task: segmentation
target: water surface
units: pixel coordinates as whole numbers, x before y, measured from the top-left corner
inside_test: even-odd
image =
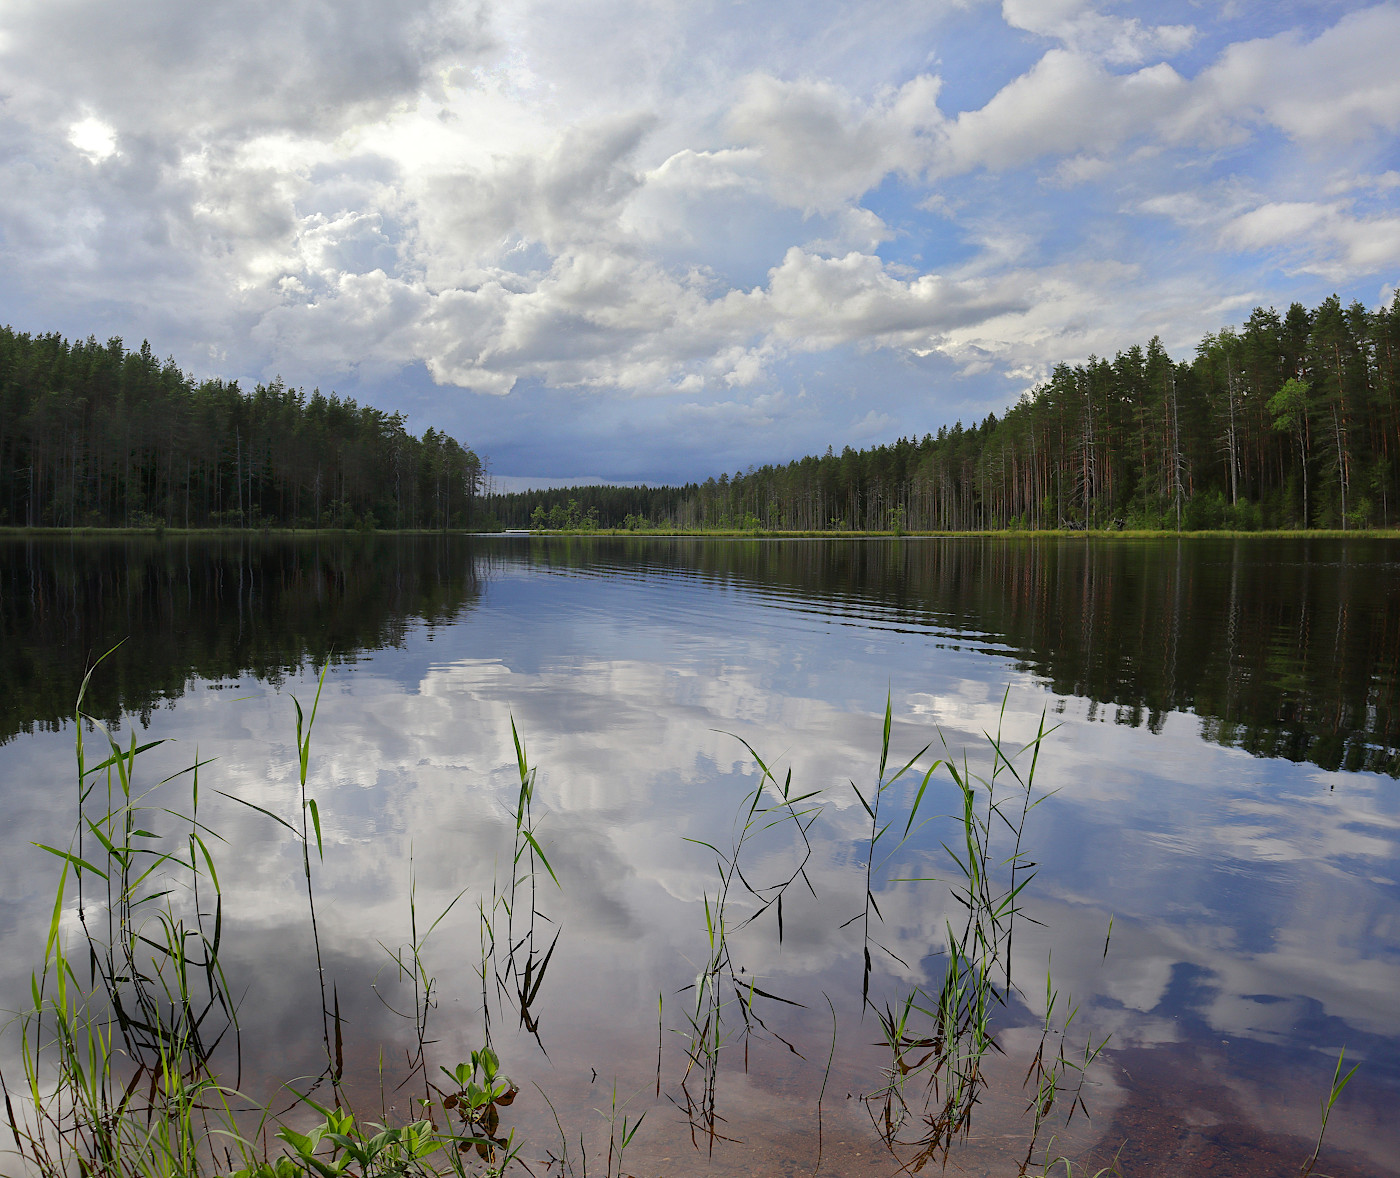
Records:
[[[606,1148],[611,1090],[648,1118],[627,1160],[634,1173],[812,1172],[821,1084],[822,1171],[891,1164],[861,1097],[880,1087],[879,1023],[862,1002],[862,912],[870,825],[851,783],[868,792],[877,770],[885,698],[900,763],[931,742],[988,769],[986,732],[1023,745],[1048,721],[1036,785],[1054,793],[1028,820],[1025,846],[1038,865],[1012,962],[1021,994],[998,1019],[1004,1048],[957,1164],[997,1174],[1026,1150],[1019,1079],[1045,1004],[1045,970],[1080,1009],[1070,1039],[1110,1037],[1083,1090],[1087,1110],[1054,1145],[1096,1168],[1120,1150],[1127,1172],[1297,1172],[1339,1049],[1363,1064],[1329,1128],[1328,1173],[1400,1173],[1400,891],[1397,886],[1400,744],[1400,545],[1376,540],[1323,541],[432,539],[8,542],[0,551],[0,785],[5,797],[3,999],[19,1007],[52,900],[52,868],[29,841],[56,841],[72,823],[72,702],[90,659],[121,642],[91,679],[88,714],[174,740],[147,755],[152,782],[198,756],[217,758],[200,780],[280,814],[296,811],[293,693],[308,701],[321,663],[330,667],[314,734],[310,785],[325,818],[326,851],[316,879],[324,958],[345,1018],[348,1064],[362,1085],[411,1046],[389,952],[408,939],[410,874],[424,913],[464,895],[425,950],[441,989],[430,1027],[443,1063],[479,1046],[484,1032],[477,901],[508,876],[516,770],[512,718],[538,768],[538,833],[561,885],[541,888],[539,907],[560,939],[535,1007],[538,1041],[497,1010],[492,1030],[513,1077],[541,1088],[591,1149]],[[705,902],[717,889],[714,855],[689,838],[728,847],[737,808],[758,779],[747,744],[803,792],[821,790],[806,889],[788,894],[781,943],[771,915],[735,938],[736,959],[761,988],[802,1005],[756,1004],[773,1031],[728,1039],[716,1094],[724,1138],[695,1149],[682,1113],[687,989],[707,952]],[[267,818],[223,801],[208,816],[229,840],[220,860],[231,913],[225,965],[243,986],[245,1086],[319,1071],[321,1022],[298,847]],[[937,822],[874,878],[882,918],[870,992],[876,1007],[941,974],[945,923],[956,913],[943,884],[896,881],[952,874]],[[549,1112],[531,1086],[511,1110],[538,1160],[560,1149]],[[763,882],[783,877],[795,845],[783,831],[753,846],[747,871]],[[950,813],[957,791],[939,775],[923,812]],[[918,777],[889,796],[906,813]]]

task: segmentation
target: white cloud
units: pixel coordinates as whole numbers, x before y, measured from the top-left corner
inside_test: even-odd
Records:
[[[1400,188],[1400,171],[1390,170],[1378,175],[1367,175],[1345,172],[1335,175],[1324,187],[1323,191],[1329,198],[1356,191],[1368,191],[1383,192],[1390,189]]]
[[[414,0],[410,3],[244,0],[208,9],[161,0],[124,15],[97,0],[17,0],[0,17],[0,242],[2,315],[39,330],[114,311],[123,333],[154,336],[187,362],[214,355],[241,377],[293,371],[384,382],[403,365],[421,364],[442,384],[502,395],[520,384],[668,398],[759,397],[803,379],[805,357],[831,349],[950,358],[991,399],[1047,364],[1129,345],[1137,329],[1184,339],[1207,308],[1262,287],[1262,271],[1235,283],[1220,260],[1375,287],[1396,265],[1393,168],[1384,151],[1400,124],[1400,93],[1386,50],[1400,39],[1400,5],[1352,11],[1315,36],[1294,31],[1227,45],[1202,11],[1199,27],[1160,25],[1075,0],[1004,0],[1000,47],[1044,38],[1045,51],[978,105],[949,118],[940,104],[977,64],[953,59],[951,7],[890,0],[853,14],[829,3],[748,11],[741,31],[729,9],[622,0],[587,14],[549,0]],[[1152,233],[1175,233],[1172,264],[1153,259]],[[1213,63],[1190,77],[1174,56],[1188,46]],[[1195,300],[1182,300],[1177,264],[1195,267]]]
[[[1299,202],[1264,205],[1233,220],[1225,229],[1225,237],[1234,245],[1241,248],[1254,249],[1275,245],[1292,243],[1311,234],[1319,225],[1335,213],[1335,209],[1327,206]]]
[[[839,258],[818,257],[793,246],[771,276],[765,302],[771,308],[778,335],[810,349],[858,341],[899,343],[905,346],[928,347],[948,330],[1022,307],[1006,287],[982,282],[960,282],[929,274],[907,281],[893,277],[879,258],[854,252]]]
[[[309,298],[296,279],[289,279],[284,303],[263,313],[252,334],[278,360],[310,364],[327,373],[344,373],[355,365],[366,364],[388,373],[419,358],[417,342],[422,319],[430,306],[426,291],[388,276],[381,268],[363,274],[336,273],[322,285],[318,294]],[[347,337],[360,341],[352,353],[345,348]]]
[[[1353,141],[1400,128],[1400,77],[1394,69],[1395,48],[1400,42],[1400,6],[1387,3],[1344,15],[1337,24],[1308,41],[1293,31],[1227,46],[1218,60],[1195,81],[1193,98],[1182,113],[1185,126],[1198,135],[1207,128],[1247,121],[1264,121],[1296,139],[1314,141]]]
[[[492,281],[475,290],[452,290],[433,296],[420,343],[435,379],[491,392],[508,392],[513,375],[531,374],[556,384],[614,386],[643,393],[699,387],[712,380],[727,388],[753,386],[781,350],[815,351],[841,344],[860,343],[933,347],[952,328],[1021,306],[1005,285],[924,275],[911,280],[896,278],[877,256],[853,252],[835,259],[792,247],[764,287],[708,298],[703,280],[669,274],[656,266],[613,255],[579,253],[561,261],[533,288],[514,292]]]
[[[828,209],[858,198],[892,172],[913,175],[929,163],[945,120],[938,106],[939,78],[923,74],[871,103],[860,103],[839,87],[824,81],[784,82],[768,75],[752,77],[728,116],[728,130],[739,143],[757,149],[776,197],[799,208]]]
[[[1058,39],[1063,46],[1047,51],[1029,71],[1005,85],[983,108],[961,113],[949,133],[949,151],[938,167],[946,173],[978,166],[1006,169],[1046,156],[1105,151],[1137,137],[1208,146],[1246,141],[1250,126],[1265,124],[1299,140],[1353,141],[1400,128],[1400,82],[1393,69],[1393,46],[1400,42],[1400,5],[1384,4],[1345,16],[1335,25],[1308,41],[1294,31],[1226,46],[1214,63],[1192,80],[1162,61],[1128,73],[1113,72],[1108,66],[1139,63],[1187,46],[1195,31],[1178,26],[1149,29],[1084,9],[1076,0],[1046,5],[1025,0],[1005,0],[1007,23]]]
[[[1080,0],[1002,0],[1003,18],[1013,27],[1058,40],[1074,51],[1092,54],[1114,64],[1138,64],[1153,56],[1170,56],[1189,47],[1197,37],[1197,29],[1186,25],[1145,26],[1135,18],[1123,18],[1095,11]]]
[[[1188,84],[1170,65],[1162,63],[1124,75],[1113,74],[1092,58],[1061,48],[1048,51],[1030,71],[1005,86],[982,108],[960,114],[949,131],[947,148],[937,167],[941,173],[952,174],[980,166],[996,169],[1019,167],[1047,155],[1070,155],[1114,149],[1134,136],[1148,134],[1179,105]]]
[[[1291,259],[1298,269],[1340,281],[1352,273],[1400,267],[1400,215],[1367,217],[1354,215],[1344,204],[1311,202],[1269,202],[1230,220],[1221,229],[1222,244],[1240,250],[1269,250]]]

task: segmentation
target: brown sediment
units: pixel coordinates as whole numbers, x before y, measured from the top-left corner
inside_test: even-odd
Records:
[[[1104,1122],[1097,1154],[1116,1153],[1122,1174],[1135,1178],[1195,1176],[1214,1178],[1297,1178],[1312,1153],[1321,1119],[1319,1104],[1327,1089],[1327,1077],[1311,1067],[1306,1075],[1278,1060],[1255,1075],[1233,1057],[1227,1073],[1222,1052],[1197,1045],[1156,1045],[1114,1052],[1114,1062],[1124,1077],[1123,1099]],[[1346,1120],[1370,1121],[1376,1110],[1368,1107],[1380,1093],[1351,1089],[1334,1112],[1315,1172],[1333,1178],[1391,1178],[1400,1173],[1400,1155],[1384,1142],[1347,1132]],[[1297,1130],[1281,1131],[1278,1125],[1291,1123]]]

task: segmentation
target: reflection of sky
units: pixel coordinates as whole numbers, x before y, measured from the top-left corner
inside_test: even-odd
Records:
[[[869,788],[879,754],[880,713],[887,690],[894,704],[893,762],[940,738],[985,773],[984,731],[1028,741],[1046,708],[1058,727],[1042,754],[1037,785],[1058,792],[1031,815],[1028,844],[1041,869],[1027,907],[1047,927],[1023,926],[1016,959],[1033,1010],[1052,946],[1054,978],[1116,1048],[1223,1041],[1291,1052],[1297,1068],[1328,1068],[1341,1044],[1365,1066],[1349,1099],[1385,1103],[1400,1090],[1400,891],[1397,887],[1397,797],[1391,780],[1263,759],[1201,741],[1192,716],[1170,716],[1161,735],[1092,720],[1083,702],[1054,699],[1010,662],[912,630],[862,627],[694,577],[549,571],[510,563],[491,574],[478,608],[458,624],[414,631],[404,645],[331,670],[314,731],[310,788],[325,815],[326,861],[317,867],[321,929],[342,976],[342,1002],[365,1038],[393,1034],[394,1020],[370,999],[369,982],[407,936],[411,853],[420,920],[467,891],[428,949],[444,995],[437,1028],[447,1053],[469,1049],[480,1037],[475,903],[507,874],[516,773],[509,729],[513,717],[538,772],[538,831],[560,880],[541,905],[564,932],[541,1005],[548,1062],[519,1044],[519,1073],[546,1081],[595,1068],[605,1075],[655,1057],[657,992],[667,994],[669,1024],[705,947],[703,898],[715,891],[714,857],[685,838],[729,843],[736,806],[757,780],[742,737],[802,791],[824,791],[809,874],[818,899],[793,897],[780,946],[767,925],[737,938],[741,964],[822,1016],[791,1015],[794,1026],[821,1039],[827,992],[840,1005],[843,1042],[868,1043],[873,1028],[858,1026],[860,931],[836,926],[861,910],[866,820],[848,782]],[[233,915],[230,956],[248,976],[250,1058],[314,1070],[314,1029],[289,1006],[289,992],[309,993],[299,850],[267,819],[210,796],[216,788],[291,817],[297,805],[291,692],[308,702],[315,684],[306,677],[275,692],[245,677],[237,691],[196,689],[152,720],[151,734],[176,740],[148,755],[151,781],[200,754],[205,812],[227,839],[219,860]],[[25,843],[61,839],[71,818],[71,734],[26,737],[0,750],[7,822],[0,878],[7,899],[0,925],[5,1006],[20,1004],[51,899],[52,866]],[[910,968],[877,956],[877,995],[930,968],[951,908],[938,885],[883,884],[881,941]],[[913,839],[896,874],[948,874],[938,822]],[[757,842],[751,861],[755,883],[776,880],[791,857],[792,841],[780,831]],[[954,796],[941,784],[924,805],[947,814]],[[282,1046],[279,1054],[257,1045],[259,1029]],[[908,788],[891,799],[902,815]]]

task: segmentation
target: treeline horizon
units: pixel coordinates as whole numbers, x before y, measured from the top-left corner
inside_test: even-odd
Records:
[[[1311,312],[1295,301],[1284,314],[1257,306],[1244,325],[1206,335],[1190,360],[1173,361],[1157,337],[1107,358],[1062,365],[1003,414],[856,451],[850,447],[680,485],[571,487],[493,494],[479,455],[444,433],[409,434],[404,416],[274,381],[245,392],[236,381],[194,379],[144,344],[130,352],[119,338],[71,343],[57,333],[35,336],[0,327],[0,526],[40,527],[626,529],[774,531],[944,531],[1061,528],[1229,529],[1390,527],[1400,493],[1400,294],[1376,312],[1331,296]]]
[[[1357,301],[1344,308],[1335,294],[1311,312],[1295,301],[1284,314],[1258,306],[1239,329],[1226,327],[1203,338],[1190,361],[1174,361],[1157,337],[1106,359],[1093,356],[1078,366],[1062,365],[1003,414],[861,450],[847,448],[677,486],[582,486],[484,496],[486,510],[505,527],[834,531],[939,531],[1064,528],[1227,529],[1389,527],[1396,523],[1400,484],[1400,296],[1374,313]]]
[[[452,437],[428,428],[420,438],[407,432],[406,419],[348,399],[287,386],[279,379],[244,392],[237,381],[210,379],[197,382],[170,359],[160,363],[146,342],[133,352],[118,338],[72,342],[55,333],[34,336],[0,327],[0,525],[31,527],[290,527],[439,529],[472,527],[483,468],[479,457]]]

